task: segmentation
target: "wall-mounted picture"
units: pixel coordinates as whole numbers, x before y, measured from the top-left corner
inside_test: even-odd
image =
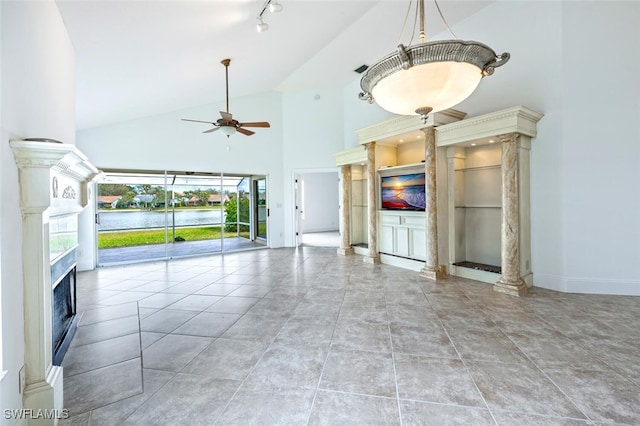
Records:
[[[381,191],[382,209],[391,210],[411,210],[424,211],[426,207],[425,190],[425,173],[419,173],[417,174],[408,174],[393,176],[387,176],[381,177]]]

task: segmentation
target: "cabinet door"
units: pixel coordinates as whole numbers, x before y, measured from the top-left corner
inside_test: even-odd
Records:
[[[411,240],[411,250],[410,257],[415,259],[422,260],[426,260],[426,243],[425,228],[416,228],[411,230],[410,238]]]
[[[396,254],[400,256],[409,257],[410,253],[409,234],[409,228],[403,227],[398,227],[395,229],[396,237]]]
[[[380,229],[379,242],[379,250],[381,253],[394,254],[394,227],[390,226],[382,226],[378,229]]]

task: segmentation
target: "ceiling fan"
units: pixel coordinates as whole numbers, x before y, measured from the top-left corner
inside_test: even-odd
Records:
[[[257,127],[270,128],[270,122],[244,122],[242,123],[234,119],[229,111],[229,91],[228,68],[230,63],[230,59],[224,59],[220,62],[225,66],[226,84],[226,111],[220,111],[221,118],[214,122],[189,119],[181,119],[184,121],[207,123],[212,124],[214,127],[202,133],[209,133],[220,130],[228,137],[236,132],[236,131],[248,136],[253,135],[255,132],[244,128],[247,127]]]

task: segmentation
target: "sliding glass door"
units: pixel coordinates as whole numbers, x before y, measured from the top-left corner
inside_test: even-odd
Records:
[[[136,261],[141,259],[154,260],[167,258],[167,242],[166,187],[165,176],[156,174],[119,174],[107,175],[97,186],[97,206],[96,223],[98,238],[98,265]]]
[[[97,210],[96,221],[98,248],[98,265],[125,263],[209,254],[260,247],[264,245],[252,243],[249,230],[253,227],[249,203],[251,178],[247,176],[232,176],[221,174],[199,173],[179,173],[166,171],[158,173],[106,173],[104,178],[97,186]]]

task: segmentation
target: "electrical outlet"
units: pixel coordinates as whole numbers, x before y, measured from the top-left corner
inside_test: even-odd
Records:
[[[25,366],[23,365],[21,369],[19,371],[19,394],[22,394],[26,385],[25,372]]]

